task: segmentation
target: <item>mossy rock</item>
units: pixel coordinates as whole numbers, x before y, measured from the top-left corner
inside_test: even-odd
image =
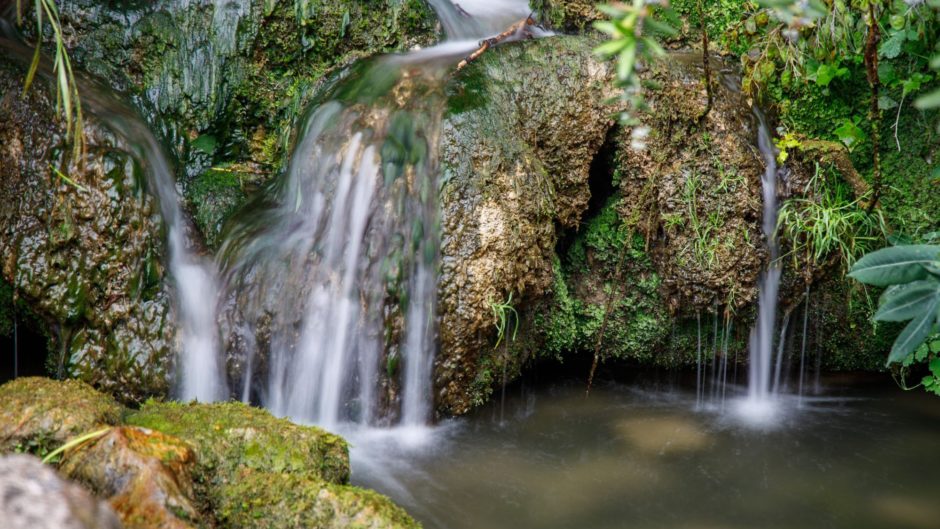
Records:
[[[66,452],[59,466],[60,472],[88,486],[97,496],[106,498],[120,517],[125,529],[190,529],[204,525],[202,517],[198,511],[193,490],[192,473],[197,458],[191,447],[180,439],[145,428],[123,426],[110,429],[107,433]]]
[[[331,484],[304,475],[270,472],[259,469],[241,468],[232,480],[223,484],[218,491],[216,513],[220,524],[231,529],[247,529],[257,527],[260,522],[266,527],[281,529],[399,529],[420,527],[405,511],[380,494],[355,487]]]
[[[148,428],[178,437],[194,446],[199,457],[197,468],[197,480],[210,487],[232,481],[239,471],[244,468],[300,475],[333,483],[347,483],[349,478],[349,461],[347,444],[342,438],[312,426],[303,426],[275,417],[265,410],[234,402],[210,404],[148,401],[136,412],[129,415],[126,423]]]
[[[599,20],[606,17],[597,9],[597,5],[604,3],[599,0],[531,0],[530,4],[540,22],[553,29],[568,31],[584,31],[590,28],[593,21]]]
[[[85,151],[81,161],[73,157],[70,143],[66,140],[56,108],[55,86],[42,67],[35,81],[23,97],[4,97],[0,103],[0,240],[0,274],[15,294],[18,306],[35,316],[28,321],[41,323],[40,333],[50,337],[49,351],[29,350],[20,354],[48,358],[47,371],[59,377],[76,377],[110,393],[123,402],[136,403],[151,395],[164,394],[168,388],[167,373],[173,354],[174,330],[169,298],[163,287],[163,251],[162,222],[155,199],[146,192],[147,177],[130,140],[111,128],[110,115],[133,111],[123,106],[118,98],[101,86],[94,101],[86,101],[84,116]],[[22,93],[28,67],[28,49],[17,50],[15,44],[7,44],[0,60],[0,94]],[[13,297],[0,292],[0,303]]]
[[[302,426],[273,416],[266,411],[235,402],[211,404],[189,403],[167,403],[151,401],[127,418],[128,423],[176,436],[193,446],[198,456],[194,476],[196,494],[205,501],[219,526],[234,528],[270,527],[275,528],[410,528],[418,526],[407,514],[382,495],[348,486],[349,464],[347,443],[341,438],[313,426]]]
[[[43,455],[75,437],[98,429],[103,425],[115,425],[121,420],[122,408],[113,398],[97,391],[84,382],[73,380],[58,381],[39,377],[22,377],[0,386],[0,452],[23,451]]]
[[[616,107],[607,102],[615,96],[610,65],[599,62],[593,53],[594,40],[580,37],[554,37],[504,45],[490,50],[461,71],[446,85],[447,109],[442,127],[440,155],[444,183],[441,190],[442,260],[439,294],[441,310],[441,349],[436,359],[435,381],[438,388],[438,406],[450,413],[465,413],[476,402],[485,378],[490,351],[497,338],[494,328],[493,304],[510,299],[522,316],[526,307],[549,293],[553,280],[553,258],[560,229],[577,227],[591,195],[588,183],[591,164],[613,126]]]

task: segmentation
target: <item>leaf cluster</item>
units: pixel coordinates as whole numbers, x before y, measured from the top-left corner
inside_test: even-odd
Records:
[[[860,259],[851,269],[849,277],[870,285],[888,287],[882,295],[879,304],[879,308],[874,317],[875,321],[909,322],[894,342],[887,363],[903,362],[923,344],[933,334],[940,333],[940,245],[929,244],[890,246],[869,254]]]

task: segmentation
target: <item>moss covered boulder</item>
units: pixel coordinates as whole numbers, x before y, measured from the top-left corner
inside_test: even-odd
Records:
[[[519,306],[547,293],[554,281],[552,261],[559,228],[576,228],[591,196],[588,184],[590,165],[614,123],[614,108],[606,102],[614,94],[608,66],[595,60],[590,39],[563,37],[511,44],[493,49],[456,75],[448,86],[448,109],[442,129],[441,159],[444,184],[441,192],[443,236],[440,288],[441,351],[437,358],[436,375],[439,405],[448,412],[463,413],[472,405],[471,389],[478,375],[481,352],[496,342],[493,307],[512,297],[511,304]]]
[[[219,522],[226,527],[247,529],[257,527],[260,520],[266,527],[290,529],[322,528],[327,529],[413,529],[421,527],[405,511],[378,493],[345,485],[328,483],[299,474],[271,472],[242,467],[237,472],[234,479],[223,484],[218,490],[216,509]]]
[[[143,428],[122,426],[113,428],[102,436],[66,452],[59,466],[61,472],[87,486],[98,496],[106,498],[117,513],[126,529],[187,529],[202,526],[203,518],[197,509],[192,480],[192,470],[197,457],[189,445],[174,437]]]
[[[260,523],[273,528],[383,528],[416,527],[415,521],[382,495],[349,486],[349,459],[346,441],[315,427],[298,425],[272,416],[268,412],[239,403],[199,404],[149,402],[127,418],[128,423],[162,432],[179,438],[190,444],[198,455],[194,473],[196,494],[206,502],[218,524],[232,528],[254,528]]]
[[[44,322],[50,340],[47,365],[53,375],[79,377],[130,402],[165,392],[174,334],[167,295],[163,287],[161,222],[153,198],[147,193],[144,172],[135,155],[135,147],[117,135],[86,106],[84,154],[76,159],[57,118],[55,92],[44,64],[30,90],[22,97],[30,50],[5,44],[0,65],[0,226],[0,274],[13,291],[13,296]],[[47,351],[36,349],[27,353],[47,357]],[[106,90],[98,96],[108,99]]]
[[[103,426],[117,424],[121,418],[121,408],[114,399],[95,390],[87,384],[76,380],[57,381],[38,377],[22,377],[0,386],[0,452],[27,451],[42,455],[75,437],[99,429]]]

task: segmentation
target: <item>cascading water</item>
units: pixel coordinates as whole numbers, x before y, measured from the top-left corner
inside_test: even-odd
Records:
[[[765,168],[762,178],[763,209],[762,228],[769,250],[769,264],[759,284],[758,317],[751,334],[749,348],[749,384],[747,398],[743,401],[740,411],[757,419],[771,415],[776,399],[776,387],[772,387],[773,361],[773,345],[775,333],[779,288],[782,270],[779,260],[779,249],[776,237],[776,230],[778,214],[777,199],[777,186],[779,177],[776,156],[766,118],[762,112],[755,107],[754,111],[758,124],[758,146],[764,162]]]
[[[218,298],[212,262],[198,255],[187,236],[190,226],[181,209],[173,171],[159,143],[141,117],[106,88],[78,74],[76,79],[86,113],[123,140],[146,172],[148,185],[157,200],[166,229],[170,274],[174,287],[178,317],[181,324],[178,337],[181,351],[177,392],[181,398],[209,401],[225,398],[228,393],[218,354],[218,331],[215,322],[215,302]],[[5,51],[9,51],[11,56],[23,60],[33,53],[21,44],[21,39],[12,26],[0,18],[0,37]],[[40,64],[38,75],[46,80],[55,78],[50,66],[45,61]]]
[[[450,38],[463,39],[403,55],[383,57],[355,65],[342,80],[335,82],[305,121],[285,175],[235,217],[225,232],[220,254],[225,304],[223,328],[232,376],[239,379],[243,400],[255,398],[277,414],[334,428],[343,423],[425,425],[431,417],[433,355],[436,345],[436,298],[439,243],[437,138],[444,107],[443,81],[456,62],[477,46],[477,38],[493,35],[529,13],[526,3],[518,0],[468,2],[457,8],[444,0],[433,1]]]

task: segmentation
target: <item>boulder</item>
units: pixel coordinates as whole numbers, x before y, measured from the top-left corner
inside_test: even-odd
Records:
[[[60,472],[84,484],[98,496],[106,498],[117,513],[126,529],[187,529],[203,526],[203,518],[197,509],[192,480],[192,474],[196,459],[194,451],[185,443],[177,438],[144,428],[123,426],[113,428],[105,435],[67,451],[59,465]]]
[[[588,184],[590,167],[614,123],[615,107],[606,102],[615,95],[609,66],[593,57],[591,39],[572,37],[558,37],[501,46],[491,50],[455,76],[447,86],[448,107],[442,127],[441,160],[442,267],[439,288],[441,323],[441,349],[436,362],[437,401],[440,408],[452,413],[464,413],[471,405],[470,389],[476,381],[481,351],[490,349],[495,341],[493,306],[509,299],[518,306],[548,293],[553,282],[553,257],[560,228],[576,229],[591,196]]]
[[[133,146],[88,111],[84,121],[85,148],[82,157],[73,159],[71,144],[64,136],[57,114],[55,92],[44,65],[29,91],[21,97],[30,51],[4,41],[0,73],[0,188],[0,273],[19,299],[46,324],[51,339],[47,364],[58,377],[75,376],[107,390],[128,403],[166,391],[174,335],[168,297],[162,286],[164,249],[160,232],[161,223],[154,200],[147,192],[147,182]],[[47,351],[35,350],[28,353],[45,356]],[[106,88],[97,96],[108,100]],[[119,107],[111,107],[110,112],[120,112]]]
[[[121,524],[108,504],[95,498],[81,487],[65,480],[51,468],[31,455],[0,455],[0,516],[4,529],[121,529]]]
[[[297,425],[285,419],[275,418],[266,411],[235,402],[212,404],[187,403],[163,403],[151,401],[127,418],[129,423],[176,436],[190,444],[198,454],[193,473],[196,495],[206,500],[219,526],[252,529],[263,519],[264,527],[300,529],[312,527],[333,528],[410,528],[418,526],[407,514],[384,496],[348,485],[349,475],[349,460],[347,444],[343,439],[315,427]]]
[[[104,426],[117,424],[121,418],[121,408],[113,398],[96,391],[87,384],[76,380],[57,381],[38,377],[22,377],[0,386],[0,452],[21,451],[33,452],[42,455],[75,437],[94,431]]]

